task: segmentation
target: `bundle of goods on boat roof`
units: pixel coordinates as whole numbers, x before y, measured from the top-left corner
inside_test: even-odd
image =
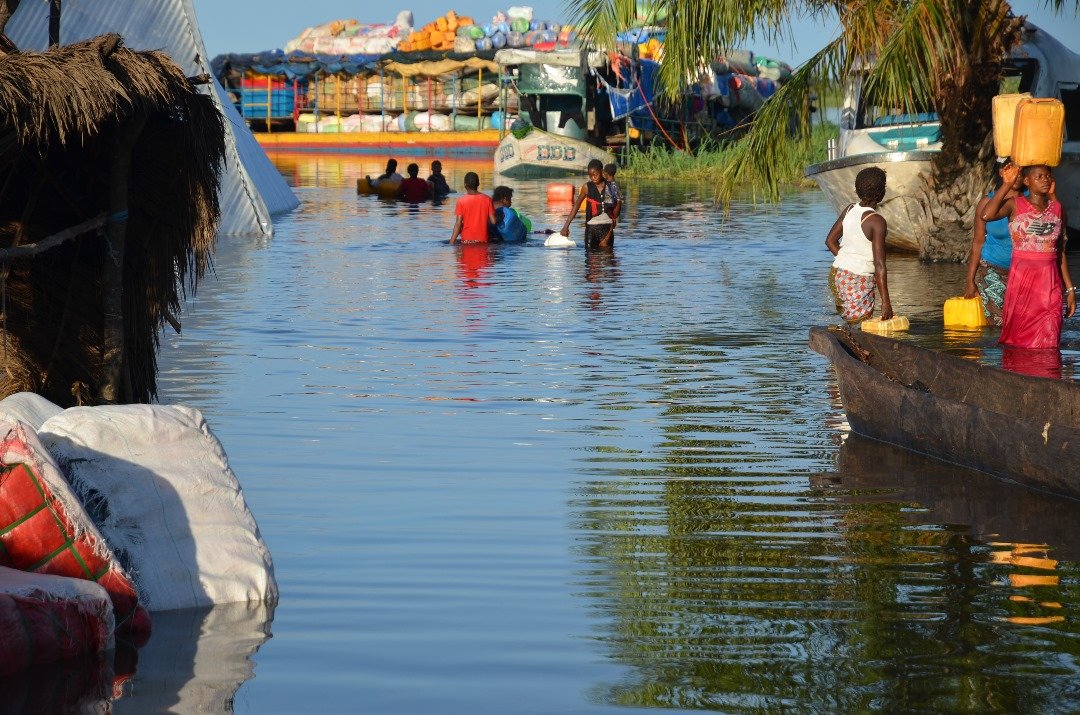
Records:
[[[393,24],[362,24],[354,19],[335,20],[318,26],[306,28],[299,36],[287,42],[284,48],[285,53],[302,52],[311,54],[352,55],[356,54],[379,55],[389,53],[396,49],[412,30],[413,24],[412,11],[404,10],[398,13]]]
[[[498,12],[489,23],[464,23],[465,18],[459,18],[455,31],[456,36],[452,49],[457,52],[466,53],[495,50],[507,47],[512,48],[528,47],[542,51],[568,47],[576,43],[577,35],[572,29],[555,22],[534,19],[532,6],[514,6],[503,12]]]

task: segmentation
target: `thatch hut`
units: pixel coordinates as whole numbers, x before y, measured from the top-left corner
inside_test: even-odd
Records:
[[[148,402],[156,396],[156,354],[162,329],[169,323],[177,330],[180,306],[210,264],[220,213],[217,192],[225,149],[225,128],[221,114],[199,86],[205,78],[189,78],[161,52],[128,50],[116,34],[87,41],[46,51],[0,53],[0,366],[0,397],[20,391],[34,391],[63,406],[109,402]]]

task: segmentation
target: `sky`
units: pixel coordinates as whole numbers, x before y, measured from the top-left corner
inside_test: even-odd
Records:
[[[384,11],[371,10],[376,3],[353,0],[308,0],[304,2],[268,2],[252,0],[193,0],[209,56],[227,53],[247,53],[280,48],[307,27],[337,19],[354,18],[363,23],[391,23],[400,9],[412,9],[415,26],[422,26],[451,9],[485,22],[499,9],[514,4],[527,4],[521,0],[511,0],[504,6],[489,0],[403,0],[401,5],[390,6]],[[792,42],[772,46],[749,41],[746,46],[756,53],[798,64],[808,58],[832,37],[836,29],[835,25],[822,25],[809,21],[796,23],[791,36]],[[1044,8],[1044,3],[1034,0],[1013,0],[1014,12],[1027,14],[1029,19],[1074,51],[1080,53],[1080,16],[1071,10],[1057,16]],[[566,15],[564,0],[535,0],[531,3],[537,19],[562,21]]]

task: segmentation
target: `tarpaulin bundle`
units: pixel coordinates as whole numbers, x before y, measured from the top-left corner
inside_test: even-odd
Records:
[[[396,51],[377,55],[324,55],[299,52],[285,53],[281,49],[253,54],[226,54],[216,56],[211,62],[211,69],[215,76],[227,86],[226,79],[230,73],[252,72],[264,75],[282,76],[289,80],[296,79],[302,80],[318,74],[372,74],[378,72],[380,64],[390,62],[402,65],[449,60],[456,62],[468,62],[478,60],[490,62],[494,60],[495,50],[464,53],[448,51],[400,52]]]
[[[116,626],[137,643],[148,638],[150,630],[149,615],[139,604],[135,587],[67,484],[49,453],[42,446],[34,432],[24,424],[0,418],[0,486],[0,565],[36,573],[76,578],[95,582],[107,591],[113,603]]]
[[[99,653],[113,648],[114,615],[109,595],[104,589],[91,581],[24,572],[0,567],[0,676],[13,674],[29,667],[83,655]]]
[[[113,405],[70,408],[44,422],[38,436],[63,468],[73,491],[95,515],[96,525],[112,547],[124,553],[136,576],[141,601],[152,611],[182,609],[237,602],[277,602],[278,592],[271,558],[223,448],[198,410],[177,406],[147,405]]]

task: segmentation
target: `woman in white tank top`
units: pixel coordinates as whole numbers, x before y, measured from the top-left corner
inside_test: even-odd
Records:
[[[830,284],[839,314],[846,322],[853,323],[869,318],[874,313],[875,287],[881,292],[882,302],[881,320],[889,320],[893,315],[887,284],[885,254],[886,220],[874,210],[884,197],[886,180],[884,171],[876,166],[861,170],[856,178],[855,187],[860,201],[841,212],[826,238],[826,245],[835,257],[830,274]]]

